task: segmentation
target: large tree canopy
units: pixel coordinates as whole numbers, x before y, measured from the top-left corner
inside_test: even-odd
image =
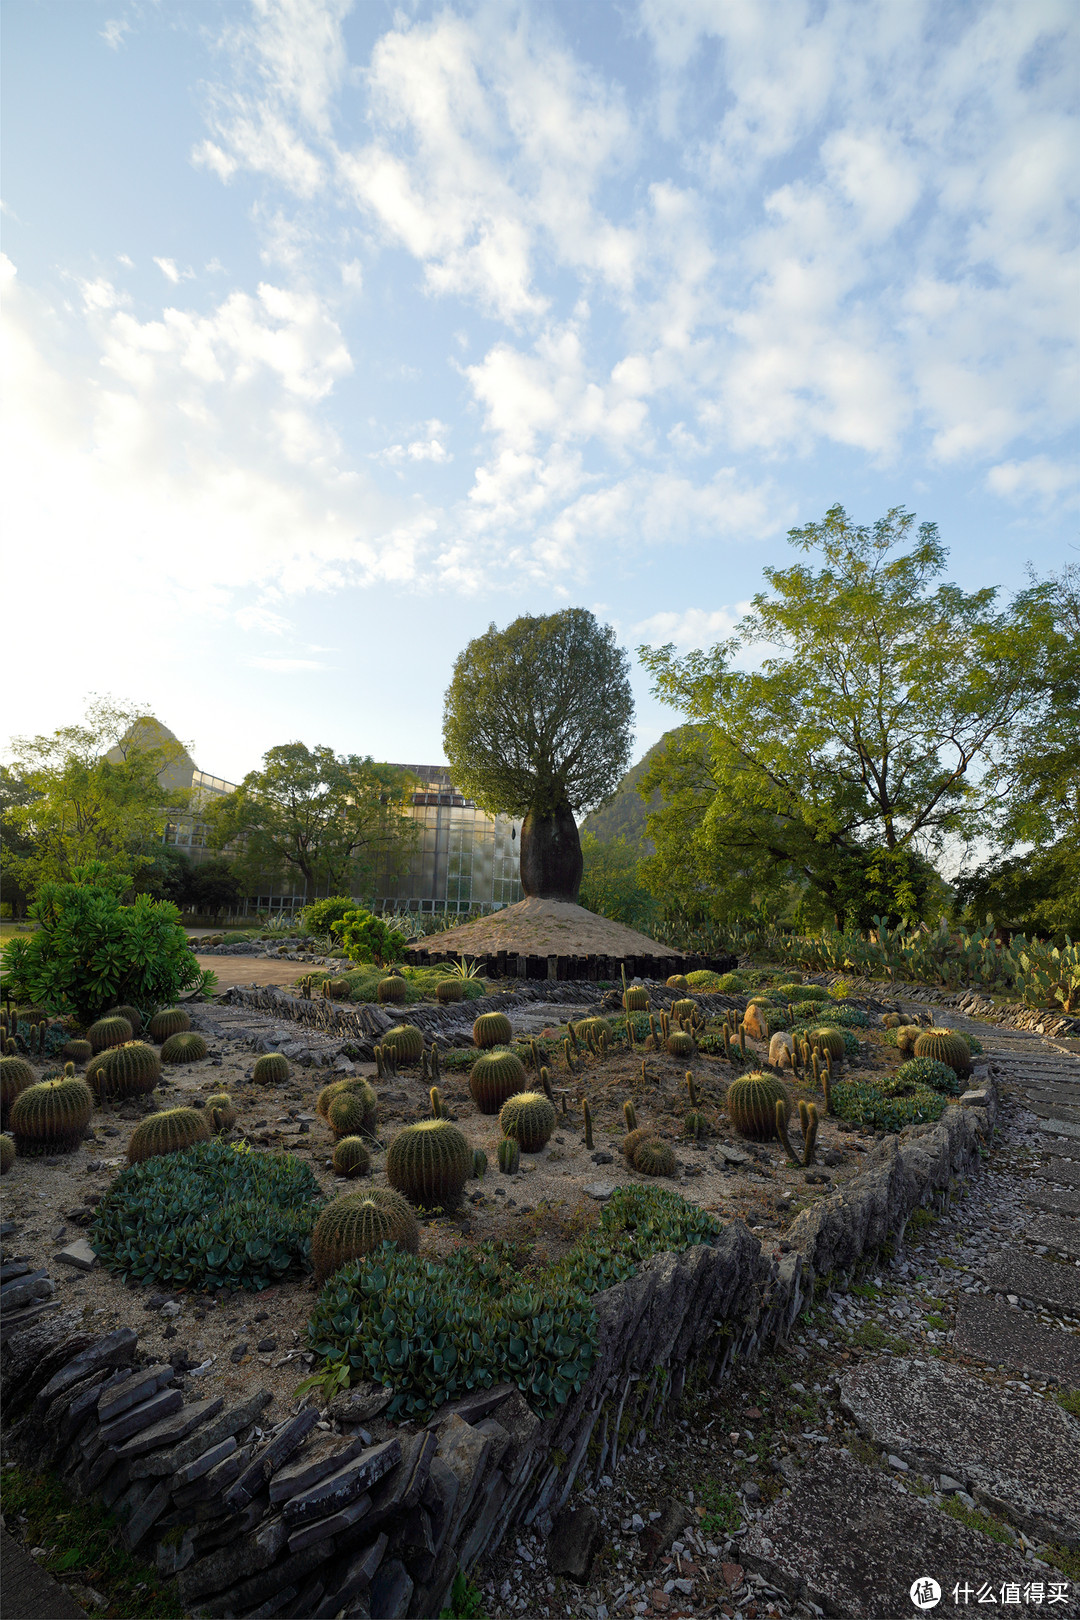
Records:
[[[627,658],[610,627],[601,626],[588,610],[573,608],[545,616],[521,616],[501,632],[493,625],[459,654],[445,699],[443,741],[455,783],[489,813],[523,816],[521,874],[525,893],[576,900],[583,866],[574,812],[590,809],[610,792],[628,764],[633,710]]]
[[[365,757],[336,755],[330,747],[292,743],[271,748],[264,756],[263,770],[250,772],[236,790],[204,810],[214,846],[234,850],[233,867],[252,893],[260,884],[290,874],[303,880],[312,899],[321,891],[367,894],[380,860],[396,870],[412,848],[417,829],[403,809],[412,785],[407,773]]]
[[[640,649],[657,694],[702,730],[658,761],[640,786],[643,793],[659,790],[668,806],[649,822],[659,852],[680,842],[683,880],[706,898],[737,891],[760,898],[793,883],[810,889],[837,919],[866,923],[872,914],[917,915],[934,884],[933,863],[950,841],[966,842],[993,827],[998,799],[996,769],[1013,729],[1030,710],[1040,685],[1046,629],[1046,607],[1030,593],[998,612],[992,587],[969,594],[938,580],[947,560],[936,527],[897,507],[870,528],[854,525],[838,505],[823,520],[789,532],[792,546],[821,560],[765,570],[767,584],[729,642],[678,659],[673,647]],[[766,655],[756,670],[737,669],[738,656],[759,647]]]

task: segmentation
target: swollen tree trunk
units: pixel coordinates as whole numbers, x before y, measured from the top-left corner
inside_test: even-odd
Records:
[[[577,826],[570,806],[562,805],[553,812],[529,812],[523,823],[520,838],[520,878],[525,895],[564,901],[576,904],[583,872],[583,859]]]

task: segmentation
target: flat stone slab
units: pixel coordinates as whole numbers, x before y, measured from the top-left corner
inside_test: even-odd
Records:
[[[741,1540],[740,1562],[797,1601],[814,1601],[827,1615],[845,1620],[893,1620],[920,1613],[909,1597],[914,1582],[931,1576],[942,1589],[941,1613],[960,1613],[951,1605],[954,1585],[989,1583],[999,1597],[1002,1583],[1030,1581],[1033,1572],[1020,1553],[956,1522],[932,1504],[910,1494],[882,1471],[858,1462],[845,1450],[822,1446],[785,1498],[775,1502]]]
[[[976,1374],[937,1360],[883,1359],[843,1373],[839,1384],[841,1405],[865,1435],[885,1450],[925,1473],[946,1474],[965,1483],[977,1500],[1006,1515],[1029,1535],[1075,1544],[1080,1535],[1080,1424],[1053,1401],[1019,1390],[999,1390]]]
[[[98,1256],[86,1239],[79,1238],[56,1252],[53,1257],[56,1263],[65,1264],[75,1268],[88,1271],[94,1269],[98,1263]]]
[[[1057,1117],[1050,1117],[1039,1128],[1040,1132],[1070,1139],[1074,1142],[1080,1143],[1080,1124],[1068,1119]]]
[[[1080,1216],[1080,1191],[1071,1191],[1042,1190],[1025,1194],[1024,1201],[1030,1208],[1048,1213],[1066,1216]]]
[[[1055,1157],[1048,1163],[1043,1163],[1036,1168],[1035,1175],[1038,1181],[1076,1188],[1080,1188],[1080,1163],[1060,1157]]]
[[[1038,1377],[1046,1377],[1071,1387],[1080,1387],[1080,1336],[1040,1326],[1032,1321],[1029,1313],[984,1296],[967,1296],[958,1303],[952,1348],[957,1354],[974,1358],[994,1366],[1002,1365]]]
[[[1044,1158],[1061,1159],[1080,1164],[1080,1141],[1054,1134],[1049,1136],[1040,1130],[1038,1148]]]
[[[1018,1248],[993,1258],[983,1270],[982,1275],[989,1287],[998,1292],[1016,1295],[1056,1311],[1064,1311],[1070,1314],[1080,1314],[1080,1268],[1033,1256]]]
[[[1064,1219],[1056,1216],[1047,1215],[1034,1220],[1028,1228],[1025,1234],[1029,1241],[1045,1246],[1072,1259],[1080,1259],[1080,1221]]]

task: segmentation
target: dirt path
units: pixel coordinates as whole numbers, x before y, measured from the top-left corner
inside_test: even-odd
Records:
[[[200,968],[213,970],[217,977],[219,990],[224,990],[233,985],[268,985],[291,986],[304,971],[303,965],[294,962],[269,960],[261,958],[238,955],[234,957],[225,956],[195,955]]]

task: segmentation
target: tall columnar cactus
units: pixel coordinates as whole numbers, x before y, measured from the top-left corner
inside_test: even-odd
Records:
[[[797,1165],[798,1159],[791,1143],[787,1128],[788,1115],[781,1100],[777,1100],[775,1106],[775,1131],[791,1163]]]
[[[429,1094],[431,1112],[433,1119],[442,1119],[447,1117],[447,1112],[439,1088],[432,1085]]]
[[[647,1011],[649,1007],[649,999],[647,989],[642,985],[630,985],[623,994],[622,1001],[624,1009],[627,1013],[639,1011]]]
[[[677,1165],[674,1153],[670,1145],[657,1137],[652,1136],[638,1144],[633,1157],[633,1166],[639,1173],[652,1177],[670,1177],[676,1174]]]
[[[399,1065],[410,1065],[420,1061],[425,1045],[423,1032],[414,1025],[404,1023],[395,1026],[385,1032],[382,1041],[383,1047],[391,1046]]]
[[[335,1146],[332,1159],[332,1168],[337,1175],[347,1178],[353,1178],[368,1174],[371,1164],[369,1152],[362,1139],[355,1135],[347,1135],[338,1140]]]
[[[551,1137],[557,1122],[556,1112],[550,1100],[541,1092],[521,1092],[508,1099],[500,1111],[499,1122],[504,1134],[518,1142],[523,1152],[532,1154],[541,1151]]]
[[[585,1144],[587,1151],[592,1151],[594,1146],[591,1109],[588,1100],[584,1099],[582,1104]]]
[[[808,1168],[813,1162],[819,1124],[816,1104],[799,1100],[799,1116],[804,1142],[803,1165]]]
[[[610,1035],[610,1026],[607,1020],[598,1016],[580,1020],[575,1027],[575,1032],[578,1038],[588,1041],[589,1037],[598,1038],[602,1034]]]
[[[500,1141],[498,1147],[498,1161],[500,1172],[507,1175],[512,1175],[517,1173],[520,1167],[520,1147],[517,1141],[504,1136]]]
[[[546,1066],[541,1065],[540,1070],[540,1079],[541,1087],[550,1101],[554,1104],[555,1100],[549,1070]]]
[[[260,1056],[255,1063],[252,1076],[254,1082],[261,1085],[280,1084],[288,1080],[291,1070],[288,1058],[283,1053],[267,1053]]]
[[[393,1187],[420,1207],[452,1209],[459,1200],[472,1164],[472,1151],[464,1135],[457,1126],[443,1119],[431,1119],[406,1127],[391,1142],[386,1161],[387,1179]]]
[[[235,1124],[238,1116],[237,1111],[229,1094],[225,1092],[208,1096],[205,1101],[204,1109],[213,1134],[222,1134],[231,1130]]]
[[[0,1135],[0,1175],[6,1175],[14,1164],[17,1152],[14,1139],[9,1135],[5,1133]]]
[[[205,1111],[186,1107],[179,1107],[148,1116],[134,1130],[128,1144],[128,1159],[132,1164],[186,1149],[200,1142],[209,1140],[212,1134],[210,1122],[205,1116]]]
[[[570,1037],[564,1038],[563,1049],[563,1053],[567,1068],[570,1073],[576,1072],[576,1065],[572,1051]]]
[[[183,1008],[174,1007],[160,1010],[151,1017],[148,1027],[148,1033],[153,1040],[160,1043],[166,1041],[170,1036],[189,1030],[191,1026],[190,1016]]]
[[[473,1150],[471,1175],[473,1179],[483,1180],[487,1170],[488,1162],[486,1153],[480,1147]]]
[[[108,1049],[97,1056],[88,1069],[87,1078],[99,1099],[120,1100],[133,1096],[148,1095],[160,1081],[161,1065],[157,1051],[146,1043],[134,1041],[121,1046]]]
[[[129,1004],[121,1004],[107,1010],[106,1017],[121,1017],[126,1019],[131,1026],[134,1036],[138,1036],[142,1030],[143,1022],[142,1016],[138,1009]]]
[[[481,1053],[473,1065],[469,1077],[470,1092],[481,1114],[496,1115],[509,1097],[526,1089],[526,1072],[523,1064],[515,1053],[504,1049]]]
[[[699,1101],[699,1094],[696,1081],[692,1071],[687,1070],[685,1076],[685,1081],[690,1102],[692,1108],[696,1108]]]
[[[407,981],[398,975],[389,975],[378,982],[376,990],[377,999],[380,1004],[392,1004],[397,1005],[406,1003],[408,990]]]
[[[37,1077],[34,1069],[30,1063],[21,1057],[15,1056],[5,1056],[0,1061],[0,1113],[2,1113],[2,1125],[6,1128],[11,1107],[21,1092],[35,1083]]]
[[[194,1031],[185,1031],[171,1036],[161,1046],[161,1062],[168,1064],[184,1064],[196,1062],[206,1057],[208,1049],[207,1044],[202,1035]]]
[[[776,1104],[779,1100],[783,1105],[785,1122],[791,1113],[791,1097],[783,1083],[773,1077],[760,1073],[752,1073],[731,1082],[727,1089],[726,1104],[729,1117],[734,1128],[739,1135],[755,1140],[768,1140],[773,1136],[776,1125]]]
[[[458,1003],[465,998],[465,985],[462,980],[454,979],[446,979],[438,982],[435,989],[436,999],[440,1004]]]
[[[637,1121],[636,1112],[632,1100],[628,1099],[624,1102],[623,1109],[625,1128],[628,1134],[637,1129]]]
[[[350,1261],[372,1253],[385,1242],[391,1242],[406,1253],[417,1253],[419,1246],[419,1229],[415,1216],[406,1199],[391,1189],[374,1187],[361,1194],[351,1194],[335,1199],[322,1210],[316,1220],[311,1241],[311,1255],[317,1283],[321,1285],[338,1268]]]
[[[55,1154],[73,1152],[79,1147],[93,1112],[93,1096],[85,1082],[76,1078],[62,1077],[25,1087],[15,1099],[10,1109],[10,1129],[20,1155]]]
[[[486,1049],[508,1044],[512,1038],[512,1027],[509,1019],[505,1014],[498,1012],[488,1012],[482,1014],[475,1020],[472,1031],[474,1044],[479,1048]]]
[[[118,1016],[107,1016],[98,1020],[90,1026],[87,1034],[94,1053],[130,1042],[134,1033],[131,1025],[126,1018]]]
[[[962,1036],[940,1027],[921,1032],[914,1043],[914,1057],[926,1057],[945,1064],[954,1070],[958,1076],[966,1076],[972,1072],[972,1058],[970,1048]]]

